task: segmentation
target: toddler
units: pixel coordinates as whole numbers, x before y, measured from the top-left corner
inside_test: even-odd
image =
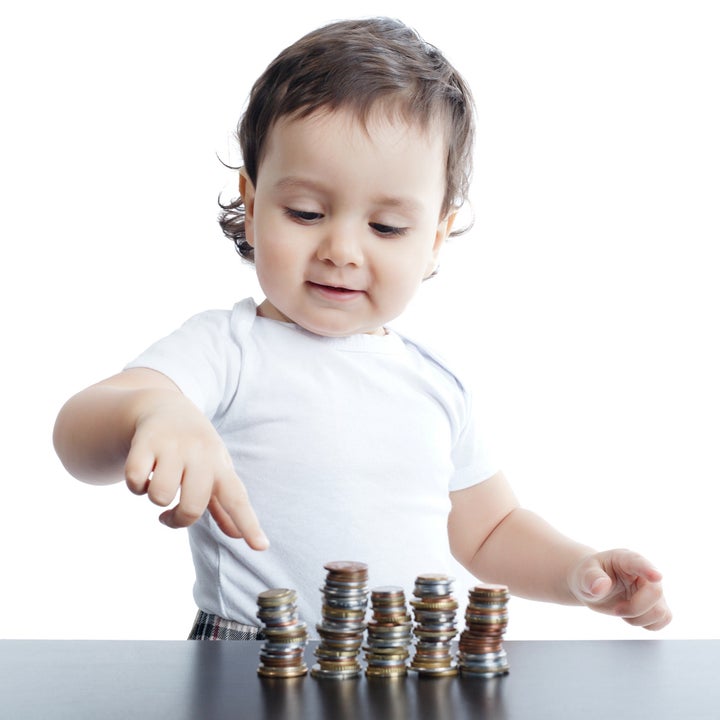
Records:
[[[369,564],[371,585],[402,585],[410,591],[417,573],[448,571],[452,555],[478,579],[507,585],[514,594],[545,601],[583,605],[653,630],[671,621],[657,570],[642,556],[627,550],[596,551],[565,537],[518,503],[508,483],[481,444],[471,397],[462,382],[436,354],[387,327],[402,312],[422,282],[434,273],[446,239],[459,231],[454,220],[467,197],[473,143],[473,105],[464,81],[441,53],[400,22],[378,18],[334,23],[307,35],[281,53],[255,83],[238,130],[244,166],[239,171],[239,199],[223,207],[220,224],[245,259],[254,263],[264,300],[243,299],[231,309],[202,312],[131,362],[122,372],[82,391],[61,408],[53,435],[56,449],[67,470],[82,481],[99,484],[125,480],[130,490],[165,508],[159,519],[171,528],[188,528],[196,573],[194,595],[199,611],[191,638],[255,638],[258,632],[256,596],[268,587],[296,588],[300,613],[312,629],[320,615],[319,584],[328,560],[357,560]]]

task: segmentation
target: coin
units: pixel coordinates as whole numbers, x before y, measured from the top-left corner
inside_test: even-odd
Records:
[[[365,616],[365,609],[358,609],[333,606],[325,603],[322,608],[322,616],[328,618],[336,618],[349,621],[354,620],[364,620]]]
[[[257,599],[259,609],[257,615],[264,625],[265,641],[260,650],[260,664],[257,670],[258,674],[265,677],[282,678],[298,677],[306,674],[308,669],[304,661],[304,649],[307,643],[307,624],[299,619],[296,605],[297,595],[294,590],[286,588],[275,588],[261,592]]]
[[[316,678],[321,679],[326,679],[341,680],[354,678],[360,675],[362,671],[359,665],[355,670],[342,671],[330,670],[322,668],[318,663],[311,668],[311,675]]]
[[[350,650],[341,650],[341,649],[322,647],[320,646],[315,649],[314,653],[317,658],[327,659],[352,658],[357,658],[357,648]]]
[[[417,576],[415,582],[415,587],[414,594],[418,597],[441,596],[450,594],[454,578],[448,575],[441,573],[427,573]]]
[[[361,577],[367,578],[368,570],[367,564],[361,562],[351,561],[333,561],[325,564],[324,567],[330,575]]]
[[[297,595],[294,590],[285,588],[276,588],[263,591],[257,596],[257,602],[260,607],[272,607],[280,605],[290,605],[296,603],[297,599]]]
[[[441,583],[450,583],[454,582],[454,578],[444,573],[425,573],[417,576],[415,581],[416,585],[429,585]]]
[[[308,670],[306,665],[304,663],[295,667],[281,668],[271,668],[263,666],[258,667],[257,672],[260,676],[275,678],[290,678],[302,676],[306,674]]]
[[[510,670],[506,653],[502,645],[502,638],[508,622],[507,604],[509,599],[509,590],[505,585],[479,584],[470,589],[465,616],[466,625],[460,636],[458,643],[458,661],[461,674],[470,676],[489,677],[505,674]]]
[[[318,661],[311,670],[313,677],[341,679],[355,676],[362,671],[357,658],[362,644],[366,626],[365,620],[368,597],[367,579],[368,575],[368,567],[365,563],[352,561],[333,561],[325,564],[324,568],[327,572],[324,585],[320,590],[323,596],[323,602],[321,612],[321,622],[315,625],[321,642],[314,652]]]
[[[452,665],[446,668],[430,669],[426,669],[418,671],[418,675],[422,677],[434,678],[445,677],[455,677],[458,673],[458,668]]]
[[[458,607],[458,603],[454,598],[447,596],[433,598],[433,596],[423,596],[422,599],[412,600],[409,602],[414,609],[429,612],[454,612]],[[434,599],[426,599],[430,597]]]
[[[374,665],[368,665],[365,671],[367,677],[383,678],[388,679],[392,678],[405,677],[407,674],[407,666],[404,664],[392,667],[382,667]]]
[[[451,643],[457,633],[456,620],[456,612],[458,604],[452,593],[454,578],[442,573],[426,573],[416,577],[414,592],[415,599],[410,601],[415,619],[414,633],[415,641],[415,652],[409,668],[421,675],[437,677],[455,675],[457,671],[452,654]]]
[[[409,656],[409,648],[412,642],[412,625],[406,602],[404,588],[397,586],[381,586],[373,589],[371,593],[371,605],[374,619],[367,624],[367,643],[365,647],[366,673],[367,677],[384,678],[402,677],[407,674],[407,660]]]

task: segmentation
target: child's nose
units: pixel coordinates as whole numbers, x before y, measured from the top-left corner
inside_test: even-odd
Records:
[[[361,266],[363,262],[362,244],[357,229],[351,227],[347,224],[329,224],[318,248],[318,259],[332,263],[339,267],[349,265]]]

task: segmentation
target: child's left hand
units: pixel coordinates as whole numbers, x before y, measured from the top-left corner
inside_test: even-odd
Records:
[[[622,548],[593,554],[583,559],[573,568],[568,577],[569,590],[581,603],[598,612],[621,617],[629,624],[651,630],[658,630],[666,626],[673,618],[664,596],[661,584],[662,575],[650,562],[637,553]]]

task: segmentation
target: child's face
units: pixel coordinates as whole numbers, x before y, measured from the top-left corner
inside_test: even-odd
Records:
[[[253,247],[258,280],[266,298],[259,308],[264,316],[295,323],[312,332],[327,336],[383,332],[383,324],[400,315],[423,280],[434,270],[441,247],[450,230],[453,217],[440,218],[445,189],[445,135],[438,129],[425,131],[378,113],[371,115],[366,130],[348,111],[318,113],[303,119],[281,119],[271,130],[255,187],[245,175],[241,175],[241,189],[246,209],[246,238]]]

